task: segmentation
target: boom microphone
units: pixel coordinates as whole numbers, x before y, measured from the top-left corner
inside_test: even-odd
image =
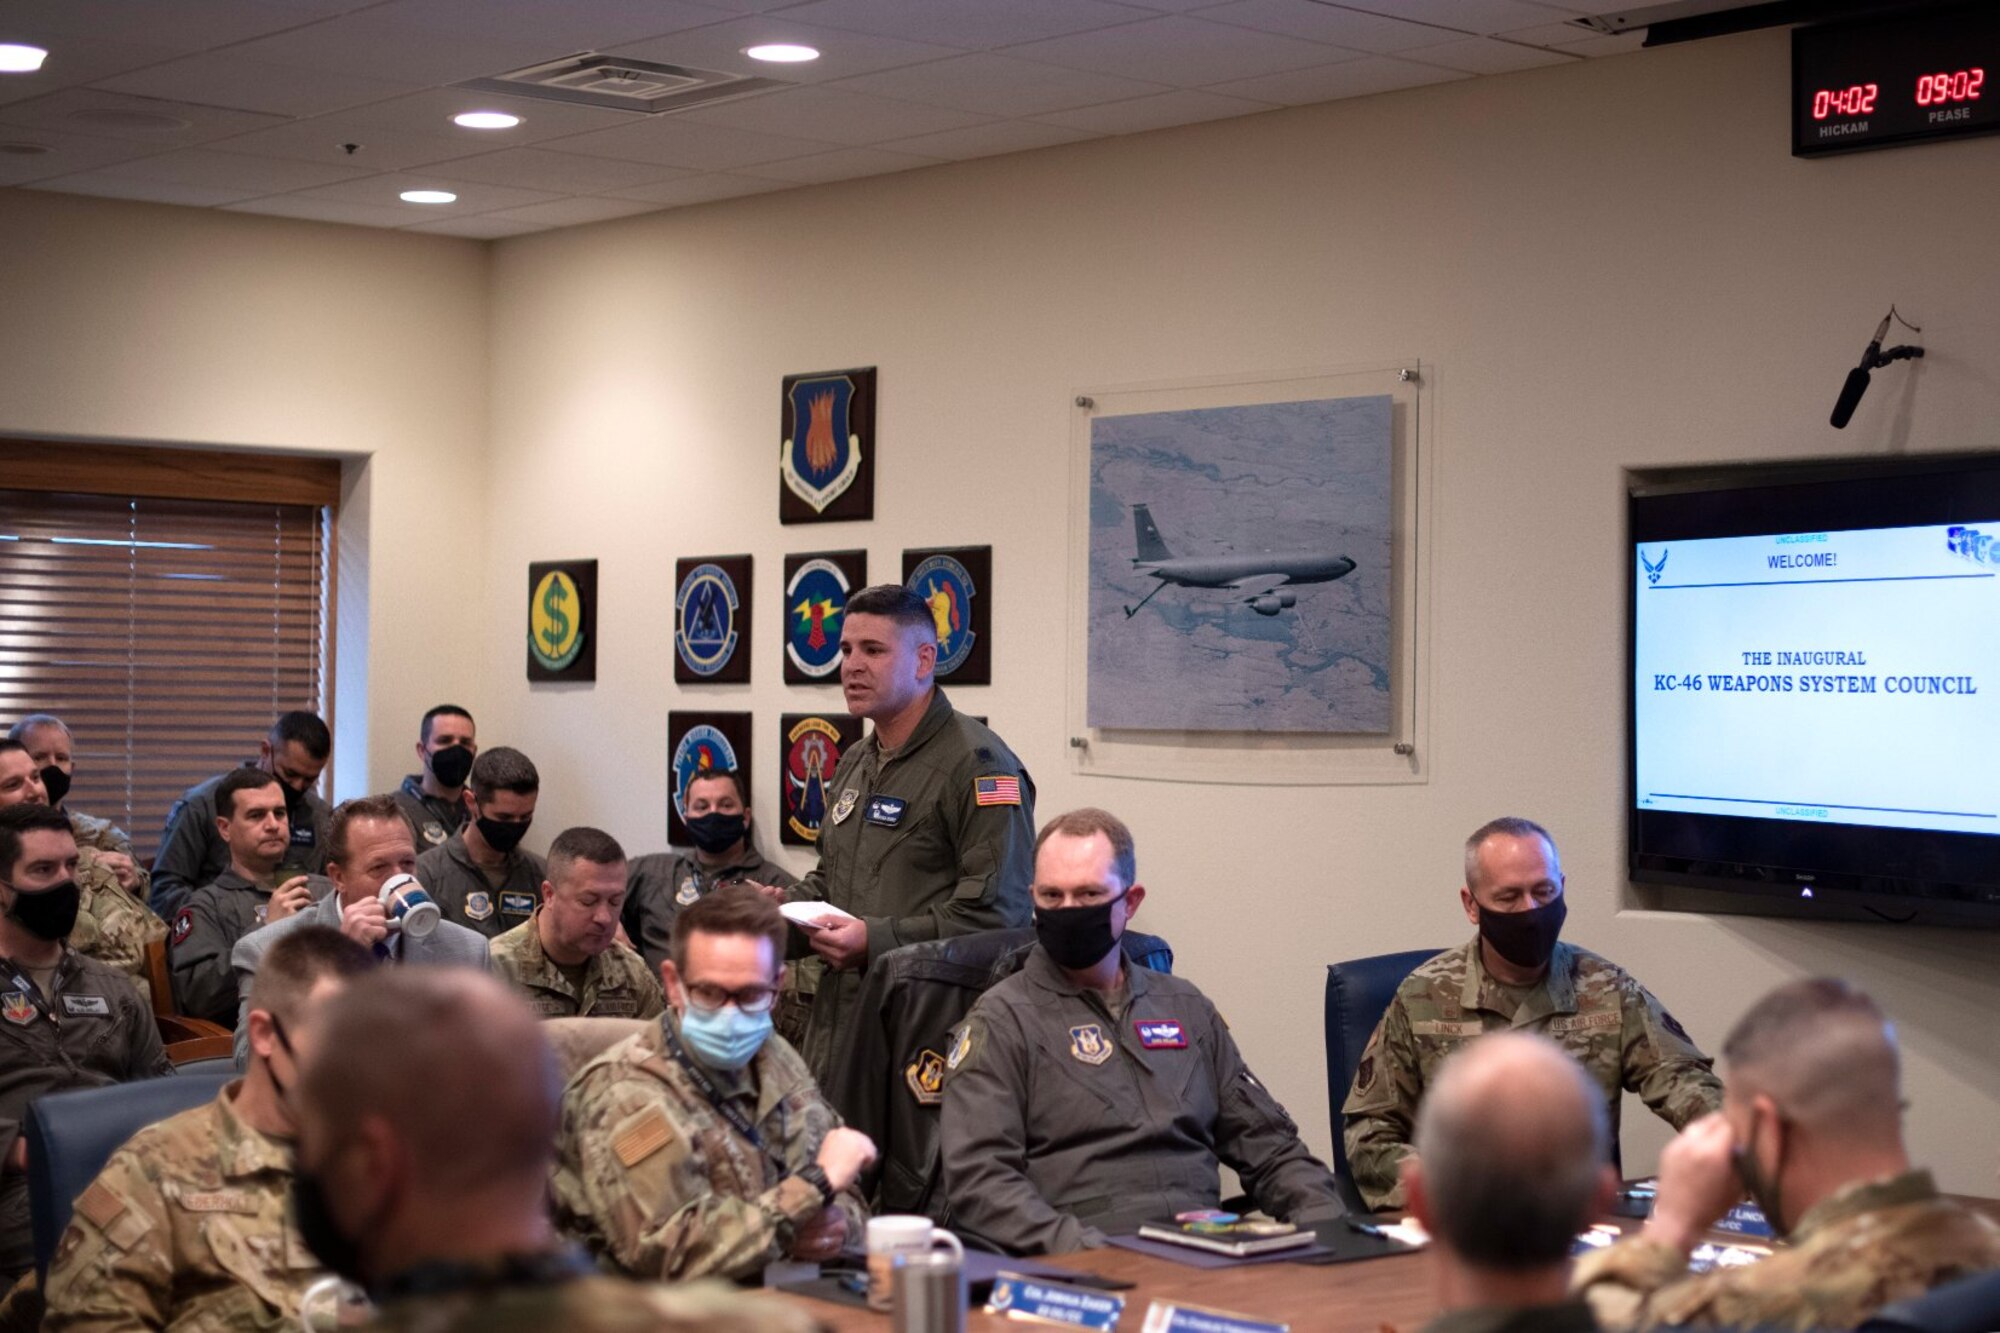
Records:
[[[1922,347],[1903,345],[1883,351],[1881,345],[1893,319],[1901,320],[1892,306],[1891,312],[1883,318],[1856,368],[1849,371],[1830,418],[1830,423],[1834,429],[1845,429],[1869,386],[1872,370],[1902,359],[1920,358],[1925,354]],[[1913,331],[1922,332],[1916,326],[1908,325]]]

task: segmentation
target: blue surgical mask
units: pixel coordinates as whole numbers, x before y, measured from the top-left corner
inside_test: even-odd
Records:
[[[772,1013],[746,1014],[734,1003],[715,1010],[706,1010],[689,1002],[680,1019],[680,1034],[695,1057],[712,1068],[734,1072],[743,1068],[754,1058],[773,1030]]]

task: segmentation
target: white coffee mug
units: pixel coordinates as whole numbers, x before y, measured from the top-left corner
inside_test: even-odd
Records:
[[[941,1243],[962,1260],[964,1251],[959,1238],[948,1230],[936,1227],[929,1217],[918,1215],[884,1215],[869,1220],[866,1226],[866,1248],[869,1278],[867,1295],[870,1308],[885,1312],[891,1309],[894,1265],[898,1255],[927,1252]]]
[[[383,885],[378,896],[386,910],[388,927],[392,930],[403,930],[410,938],[422,938],[432,934],[441,919],[441,910],[416,878],[406,873],[391,876]]]

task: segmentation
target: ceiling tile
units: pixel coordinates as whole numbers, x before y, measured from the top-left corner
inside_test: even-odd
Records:
[[[1527,28],[1511,30],[1498,34],[1503,39],[1524,44],[1554,48],[1565,44],[1589,39],[1598,35],[1589,29],[1567,23],[1553,22]]]
[[[0,185],[13,185],[51,177],[74,174],[132,160],[159,151],[153,147],[129,142],[46,130],[27,130],[0,126]],[[43,146],[51,151],[38,154],[6,152],[8,145]]]
[[[286,116],[309,116],[413,92],[413,86],[359,75],[243,61],[232,51],[218,51],[174,61],[107,80],[103,86],[113,91]]]
[[[888,149],[953,160],[963,160],[1024,151],[1084,140],[1096,137],[1087,131],[1030,121],[1015,120],[994,122],[984,125],[909,138],[882,145]]]
[[[681,168],[523,147],[436,163],[430,170],[449,179],[589,195],[659,182],[692,173]]]
[[[1560,49],[1590,57],[1621,54],[1642,50],[1646,33],[1637,30],[1621,34],[1587,37],[1580,40],[1563,43]]]
[[[0,29],[37,36],[90,38],[114,37],[117,41],[162,48],[177,54],[203,50],[246,40],[311,21],[316,15],[252,0],[144,0],[7,0],[0,7]],[[63,42],[47,41],[52,61],[62,56]]]
[[[539,63],[579,51],[603,48],[730,19],[740,12],[711,0],[562,0],[402,0],[394,7],[399,20],[434,28],[471,33],[505,34],[507,38],[540,46],[546,53],[525,63]]]
[[[786,13],[731,20],[662,38],[619,46],[610,53],[741,74],[753,74],[799,84],[825,82],[888,68],[961,54],[961,48],[855,33],[794,21]],[[804,64],[778,66],[752,60],[741,52],[751,45],[777,42],[802,43],[821,50],[820,58]]]
[[[975,114],[819,86],[779,91],[678,115],[679,120],[860,146],[927,133],[966,128],[982,123],[982,117]]]
[[[354,165],[376,171],[397,170],[467,155],[480,145],[464,131],[457,137],[413,132],[357,123],[346,112],[330,116],[291,122],[213,142],[215,151],[294,160]],[[358,145],[352,155],[344,150],[346,144]]]
[[[589,224],[658,210],[662,206],[654,203],[591,197],[574,197],[520,208],[501,210],[484,216],[505,220],[548,226],[567,226]]]
[[[392,173],[296,192],[303,197],[364,204],[403,212],[408,226],[430,215],[443,216],[486,212],[544,202],[560,197],[557,193],[470,182],[461,182],[429,174]],[[447,205],[403,204],[398,197],[401,192],[416,189],[444,189],[458,194],[457,202]]]
[[[849,148],[836,151],[760,165],[759,172],[785,180],[801,183],[821,183],[896,172],[937,164],[939,159],[869,148]]]
[[[17,102],[61,89],[83,85],[172,58],[178,53],[164,48],[85,38],[66,37],[58,41],[40,37],[39,43],[53,49],[41,70],[31,74],[11,74],[0,78],[0,103]],[[0,40],[38,40],[28,34],[15,31],[0,18]]]
[[[678,116],[665,116],[613,129],[560,140],[560,152],[574,152],[711,171],[758,164],[798,156],[833,146],[829,143],[697,123]]]
[[[1185,17],[1166,16],[1114,29],[1083,33],[1013,48],[1008,53],[1021,58],[1186,87],[1195,87],[1327,63],[1329,53],[1323,44]]]
[[[273,216],[363,226],[391,228],[408,224],[412,206],[397,204],[392,207],[347,202],[288,193],[226,206],[228,210]]]
[[[1167,91],[1166,85],[1017,59],[1006,55],[981,53],[879,72],[843,81],[840,88],[999,116],[1026,116]]]
[[[1304,105],[1440,83],[1469,77],[1461,72],[1385,56],[1368,56],[1316,69],[1296,71],[1217,86],[1209,91],[1261,99],[1291,105]]]
[[[377,125],[443,136],[465,143],[467,154],[489,148],[520,146],[584,132],[629,125],[643,119],[639,114],[534,98],[490,94],[456,89],[435,89],[355,108],[340,114],[343,120],[362,126]],[[462,129],[451,122],[454,115],[471,110],[499,110],[521,117],[521,124],[505,131],[478,131]]]
[[[1465,38],[1457,41],[1424,48],[1415,54],[1424,62],[1469,73],[1496,74],[1575,62],[1578,57],[1538,47],[1487,38]]]
[[[28,103],[0,107],[0,123],[119,139],[163,148],[191,146],[281,123],[281,117],[87,89],[68,89]],[[150,125],[145,119],[167,117],[181,124]]]
[[[1200,19],[1238,25],[1373,53],[1392,52],[1455,39],[1462,34],[1454,30],[1307,0],[1236,0],[1200,12]]]
[[[401,228],[405,231],[428,234],[438,234],[470,239],[487,240],[502,239],[549,229],[547,224],[536,224],[502,218],[496,215],[483,215],[443,220]]]
[[[115,174],[115,169],[85,173],[41,181],[26,187],[30,189],[197,207],[209,207],[241,201],[251,195],[243,191],[208,187],[179,185],[166,182],[138,180]]]
[[[1215,0],[1119,0],[1119,2],[1140,10],[1175,13],[1198,10],[1215,3]]]
[[[1039,118],[1063,126],[1104,134],[1126,134],[1268,111],[1276,104],[1275,99],[1256,101],[1204,91],[1178,90],[1169,93],[1055,113]]]
[[[399,6],[385,6],[357,12],[230,48],[225,54],[233,61],[344,74],[365,71],[368,76],[417,88],[491,75],[568,53],[561,49],[551,51],[541,43],[472,25],[460,30],[420,25],[404,20]]]
[[[977,49],[1014,44],[1131,22],[1145,16],[1127,7],[1093,0],[1009,0],[1003,4],[988,0],[925,0],[917,5],[904,0],[814,0],[784,12],[785,19],[851,31]]]
[[[709,173],[627,191],[616,191],[617,197],[670,205],[690,204],[793,188],[794,183],[726,173]]]
[[[370,175],[369,171],[335,166],[228,154],[205,149],[185,149],[132,160],[101,173],[131,179],[243,192],[239,197],[255,197],[333,184]]]
[[[1344,6],[1406,20],[1434,24],[1476,35],[1482,35],[1549,21],[1554,8],[1524,0],[1340,0]]]

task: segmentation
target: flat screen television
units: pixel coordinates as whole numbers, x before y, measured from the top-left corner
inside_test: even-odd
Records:
[[[1635,885],[1699,890],[1658,897],[1660,906],[1849,919],[2000,925],[2000,454],[1633,474],[1629,500],[1629,872]]]

